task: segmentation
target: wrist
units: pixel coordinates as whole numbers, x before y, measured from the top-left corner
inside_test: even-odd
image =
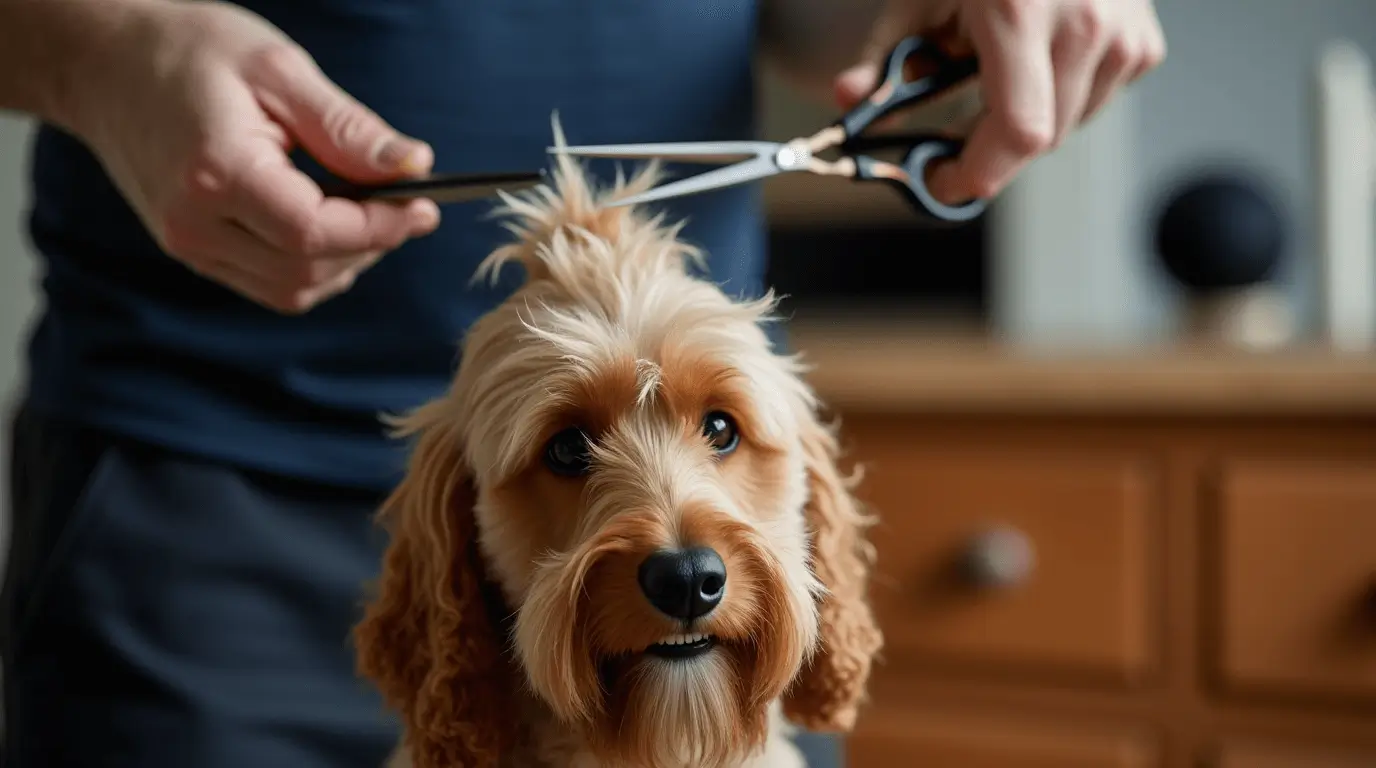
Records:
[[[170,0],[0,0],[0,28],[9,27],[0,37],[0,70],[14,74],[13,78],[0,74],[0,108],[25,112],[67,130],[79,132],[93,110],[90,99],[104,90],[104,83],[130,49],[127,43],[138,28],[146,25],[149,15],[166,11]]]

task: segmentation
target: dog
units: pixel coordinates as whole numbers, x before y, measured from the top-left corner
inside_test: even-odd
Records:
[[[736,300],[692,271],[704,258],[665,217],[605,203],[652,187],[661,177],[657,162],[598,190],[583,167],[556,150],[566,145],[555,116],[555,163],[549,183],[519,195],[504,194],[495,212],[514,238],[485,259],[474,279],[492,278],[513,262],[524,268],[524,283],[466,334],[457,372],[446,394],[392,420],[397,435],[413,441],[404,477],[377,514],[391,536],[378,584],[354,633],[360,671],[400,715],[405,733],[389,765],[421,768],[791,768],[805,764],[791,737],[796,728],[844,733],[853,727],[882,638],[866,594],[874,553],[865,536],[872,521],[852,494],[856,478],[841,472],[836,428],[824,420],[799,358],[774,352],[764,327],[777,320],[775,295]]]

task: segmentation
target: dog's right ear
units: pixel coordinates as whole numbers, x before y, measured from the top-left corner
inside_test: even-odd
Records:
[[[438,419],[426,420],[424,408],[416,414],[418,440],[405,478],[385,503],[380,518],[391,534],[378,591],[354,633],[360,672],[375,683],[389,705],[400,713],[405,727],[405,742],[413,768],[495,768],[514,743],[516,718],[510,699],[515,688],[511,662],[485,600],[483,571],[477,545],[473,487],[467,479],[459,439]]]

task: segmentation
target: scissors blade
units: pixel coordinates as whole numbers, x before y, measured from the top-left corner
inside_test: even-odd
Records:
[[[512,191],[540,184],[546,177],[546,171],[467,174],[445,174],[416,179],[405,179],[373,184],[358,184],[342,183],[325,187],[326,195],[354,200],[427,198],[439,203],[465,202],[495,195],[500,190]]]
[[[770,156],[782,146],[776,142],[760,141],[725,141],[721,142],[676,142],[633,144],[588,145],[562,148],[550,147],[546,150],[551,154],[564,154],[581,157],[626,159],[657,159],[714,164]]]
[[[777,174],[783,171],[770,157],[761,157],[756,159],[717,169],[660,186],[642,193],[610,202],[609,207],[636,205],[699,193],[711,190],[747,183]]]

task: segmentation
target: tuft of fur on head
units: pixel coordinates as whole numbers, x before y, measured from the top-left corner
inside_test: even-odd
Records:
[[[357,632],[361,669],[404,716],[407,748],[415,768],[505,765],[525,748],[549,751],[537,712],[546,712],[568,750],[547,762],[566,765],[575,751],[609,765],[667,768],[733,766],[760,752],[771,735],[770,712],[779,705],[794,722],[817,731],[851,728],[881,639],[865,594],[872,554],[864,536],[868,523],[841,472],[835,432],[817,418],[818,405],[794,358],[774,353],[762,324],[773,321],[774,297],[738,302],[689,270],[701,254],[680,238],[681,227],[606,202],[650,188],[660,176],[654,165],[606,190],[595,189],[575,161],[560,153],[552,185],[504,199],[498,213],[515,239],[486,259],[478,275],[494,277],[504,264],[519,262],[527,279],[506,301],[476,322],[464,340],[461,365],[447,393],[397,420],[398,433],[417,439],[406,476],[380,513],[393,535],[378,592]],[[638,584],[638,568],[650,554],[672,547],[709,547],[727,567],[725,596],[716,610],[687,627],[655,610]],[[693,660],[668,661],[646,651],[664,638],[689,631],[716,637],[715,649]],[[546,459],[553,437],[574,434],[586,438],[586,471],[556,472]],[[703,425],[723,414],[736,427],[736,447],[722,452],[705,438]],[[556,119],[556,147],[566,146]]]
[[[548,280],[572,288],[611,269],[656,272],[688,263],[703,267],[702,252],[678,238],[684,222],[668,226],[662,214],[648,220],[634,210],[605,204],[652,189],[662,178],[662,166],[656,161],[647,163],[629,180],[619,166],[613,187],[603,190],[593,185],[576,159],[559,151],[568,145],[556,115],[551,124],[556,152],[552,183],[520,195],[498,191],[503,204],[493,212],[515,241],[496,249],[479,267],[474,279],[495,279],[502,267],[515,260],[524,268],[529,282]],[[590,269],[589,260],[602,262]]]

